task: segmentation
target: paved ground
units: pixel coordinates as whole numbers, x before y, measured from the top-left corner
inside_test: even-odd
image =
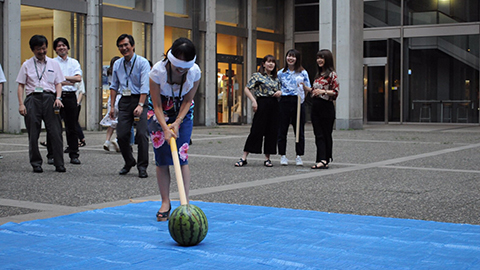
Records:
[[[306,152],[304,159],[305,167],[279,166],[279,156],[272,157],[274,168],[264,168],[262,155],[250,155],[247,166],[239,169],[233,166],[241,154],[250,126],[221,126],[213,128],[194,127],[193,144],[189,151],[192,173],[191,200],[254,205],[365,215],[475,224],[480,224],[480,172],[478,164],[480,157],[480,125],[370,125],[361,130],[346,130],[334,131],[334,161],[328,170],[313,170],[309,168],[315,161],[315,148],[312,127],[307,123],[306,132]],[[152,154],[151,164],[148,169],[149,177],[145,179],[138,178],[135,168],[126,176],[117,175],[123,164],[121,154],[103,151],[105,132],[86,132],[87,146],[81,148],[81,165],[66,164],[67,173],[56,173],[52,165],[43,164],[44,174],[34,174],[28,160],[27,135],[0,134],[0,152],[4,157],[0,162],[0,224],[46,218],[94,209],[120,205],[147,200],[159,200]],[[287,157],[294,161],[294,134],[290,128]],[[176,184],[172,182],[172,190],[176,192]]]

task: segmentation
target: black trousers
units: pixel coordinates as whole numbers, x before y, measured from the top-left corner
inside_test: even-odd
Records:
[[[134,121],[134,117],[133,112],[137,106],[139,101],[140,95],[133,95],[129,96],[122,96],[118,105],[119,109],[118,118],[118,122],[116,130],[118,143],[126,166],[133,167],[136,163],[138,169],[146,169],[148,166],[149,154],[148,156],[149,144],[147,121],[147,107],[144,107],[140,120],[135,122],[136,130],[135,137],[135,141],[138,145],[138,151],[137,162],[135,161],[130,143],[131,139],[131,131]]]
[[[320,98],[313,98],[312,101],[311,117],[312,125],[314,130],[316,149],[317,147],[316,161],[317,163],[323,160],[327,161],[328,163],[333,159],[332,157],[333,141],[332,137],[333,127],[335,120],[335,108],[333,102],[331,101],[324,100]]]
[[[257,100],[257,110],[254,115],[250,132],[245,144],[244,149],[245,152],[260,154],[262,149],[262,142],[264,146],[263,150],[264,154],[276,154],[278,123],[278,117],[279,107],[277,98],[271,97],[259,97]]]
[[[50,138],[51,152],[54,159],[54,166],[64,166],[63,151],[63,141],[60,114],[54,114],[54,108],[55,94],[48,92],[43,93],[36,93],[28,95],[25,100],[24,103],[27,113],[24,119],[28,134],[29,144],[29,156],[32,167],[37,166],[41,166],[43,161],[38,146],[38,140],[41,130],[41,124],[44,120],[47,134]]]
[[[78,122],[78,113],[77,98],[75,92],[62,92],[62,102],[64,106],[60,111],[61,117],[64,121],[67,143],[69,150],[69,155],[70,159],[79,157],[78,134],[76,129],[76,125]],[[51,140],[49,135],[47,131],[47,158],[54,157],[50,154],[52,150],[50,146]]]
[[[287,135],[289,126],[292,125],[296,135],[297,109],[297,96],[282,96],[279,102],[279,120],[278,143],[278,151],[280,155],[286,155],[287,139]],[[304,104],[301,104],[300,118],[299,137],[299,142],[295,146],[296,151],[296,155],[304,156],[305,142],[304,130],[305,122],[305,108]]]

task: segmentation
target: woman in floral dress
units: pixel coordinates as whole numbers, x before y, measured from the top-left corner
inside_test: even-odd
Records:
[[[168,221],[171,208],[169,193],[171,180],[169,166],[173,164],[172,155],[169,144],[171,137],[175,138],[178,146],[179,157],[186,195],[188,200],[190,178],[190,172],[187,153],[193,127],[193,98],[198,88],[201,75],[201,70],[195,62],[196,58],[196,52],[194,44],[186,38],[180,38],[175,41],[163,60],[155,64],[150,73],[150,92],[151,100],[147,115],[149,131],[154,149],[157,180],[162,200],[161,206],[156,215],[158,221]]]

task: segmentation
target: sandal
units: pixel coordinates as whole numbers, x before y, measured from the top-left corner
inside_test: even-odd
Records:
[[[41,145],[45,147],[47,147],[47,143],[44,141],[40,142],[40,146]]]
[[[243,167],[243,166],[248,164],[246,159],[240,158],[240,159],[239,161],[235,163],[235,167]]]
[[[168,221],[169,219],[171,208],[171,203],[169,209],[169,210],[165,212],[162,212],[158,211],[156,215],[157,219],[158,222],[163,221]]]
[[[273,165],[270,159],[264,161],[264,166],[269,167],[273,167]]]
[[[328,168],[328,163],[327,163],[324,161],[320,161],[319,164],[317,164],[311,167],[311,169],[328,169],[329,167]],[[320,162],[323,165],[319,166]]]
[[[84,139],[80,141],[78,145],[80,147],[84,147],[86,144],[85,139]]]

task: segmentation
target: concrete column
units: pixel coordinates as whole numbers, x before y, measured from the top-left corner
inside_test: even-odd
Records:
[[[247,64],[246,69],[246,74],[245,81],[247,81],[250,77],[256,70],[256,45],[257,37],[256,33],[257,21],[257,0],[248,0],[247,11],[247,25],[248,33],[247,46],[247,50],[245,59]],[[245,114],[248,124],[251,124],[253,119],[253,110],[251,105],[251,101],[244,95],[244,99],[246,103],[246,112]]]
[[[91,130],[100,130],[101,128],[99,124],[102,116],[102,91],[101,76],[102,56],[101,52],[102,48],[101,45],[102,37],[101,39],[100,22],[100,7],[101,0],[92,0],[87,2],[88,8],[86,22],[86,53],[85,66],[83,66],[86,91],[86,97],[85,101],[87,114],[86,129]]]
[[[361,129],[363,126],[363,34],[363,1],[337,0],[336,11],[336,52],[342,52],[336,55],[336,68],[339,79],[340,91],[336,104],[336,129]]]
[[[22,128],[25,128],[23,117],[19,114],[18,110],[19,106],[17,94],[18,85],[16,82],[16,78],[20,69],[22,62],[19,56],[21,55],[21,46],[19,45],[21,42],[21,19],[19,15],[21,12],[21,3],[17,0],[6,0],[4,3],[4,21],[3,25],[4,39],[3,49],[4,59],[3,68],[7,82],[4,83],[4,110],[5,132],[16,133],[20,133]]]
[[[294,22],[295,6],[294,8],[295,1],[293,0],[285,0],[285,4],[284,9],[285,15],[283,19],[284,21],[284,31],[285,37],[284,48],[285,52],[289,50],[290,49],[294,48],[295,44],[294,37],[294,33],[295,27]],[[284,56],[281,56],[280,59],[282,61],[284,60]],[[282,64],[279,65],[282,66]]]
[[[72,47],[76,44],[72,44],[72,38],[71,33],[72,35],[71,22],[71,13],[57,10],[53,10],[53,29],[54,31],[53,36],[53,40],[49,41],[51,42],[52,49],[54,50],[53,46],[53,42],[56,38],[61,37],[62,37],[66,38],[69,42],[71,47]]]
[[[135,41],[135,53],[141,56],[142,56],[146,57],[145,52],[144,27],[143,23],[137,22],[132,22],[132,35]]]
[[[151,60],[154,64],[160,60],[161,60],[163,55],[165,51],[164,45],[165,25],[165,0],[157,0],[153,2],[152,7],[152,11],[154,15],[154,22],[152,28],[152,59]]]
[[[334,52],[334,35],[333,31],[334,15],[333,0],[320,0],[319,3],[319,49],[328,49]]]
[[[202,77],[205,81],[205,126],[211,127],[216,125],[216,83],[217,79],[216,60],[216,0],[206,0],[206,23],[205,46],[205,69],[203,72]]]

